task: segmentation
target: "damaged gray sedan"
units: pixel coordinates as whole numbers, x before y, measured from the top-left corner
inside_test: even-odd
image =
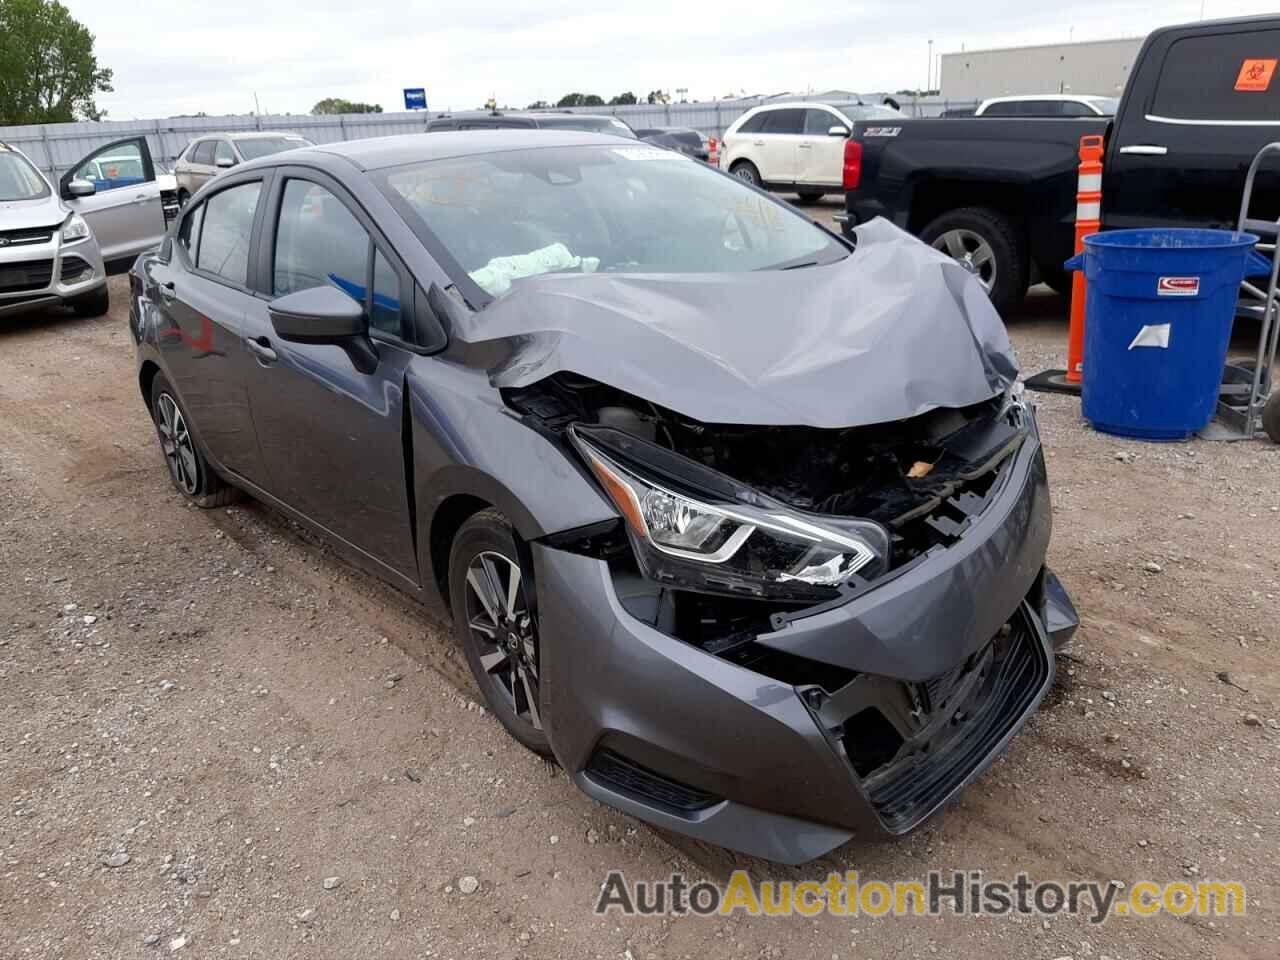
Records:
[[[160,251],[140,257],[130,277],[139,384],[174,485],[199,506],[218,506],[243,490],[308,526],[358,564],[449,617],[489,707],[517,740],[558,761],[590,796],[673,831],[775,860],[803,863],[851,838],[910,831],[986,768],[1036,709],[1054,679],[1054,652],[1077,624],[1069,599],[1045,564],[1051,519],[1044,460],[1032,410],[1022,401],[1008,338],[979,283],[959,265],[882,221],[863,226],[846,242],[761,192],[680,155],[612,137],[578,132],[502,131],[401,137],[326,145],[240,165],[193,196]]]

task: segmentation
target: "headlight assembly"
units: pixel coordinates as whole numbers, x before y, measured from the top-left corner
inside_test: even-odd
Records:
[[[81,215],[73,212],[63,225],[61,234],[63,243],[73,243],[87,239],[90,235],[90,229],[87,223]]]
[[[870,521],[804,514],[791,509],[702,466],[656,446],[611,429],[575,428],[570,435],[591,469],[622,514],[642,572],[655,580],[700,591],[816,602],[836,596],[837,588],[856,574],[868,575],[887,561],[888,535],[882,526]],[[673,467],[685,475],[677,479]]]

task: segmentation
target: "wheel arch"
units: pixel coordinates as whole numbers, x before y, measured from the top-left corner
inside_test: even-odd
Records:
[[[139,385],[142,397],[149,411],[150,410],[152,386],[156,377],[160,372],[160,366],[151,359],[146,359],[139,369]]]
[[[1025,207],[1027,192],[1021,184],[1007,182],[985,182],[960,179],[928,179],[916,183],[913,187],[910,213],[907,230],[918,236],[930,223],[946,213],[965,208],[982,207],[993,209],[1011,220],[1017,226],[1024,246],[1026,242],[1026,226]]]

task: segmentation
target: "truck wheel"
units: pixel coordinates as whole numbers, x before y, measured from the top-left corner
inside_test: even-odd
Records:
[[[1274,442],[1280,444],[1280,390],[1273,392],[1264,408],[1262,416],[1262,425],[1269,438]]]
[[[1029,265],[1026,251],[1013,224],[1007,216],[991,208],[971,207],[949,211],[929,223],[920,234],[921,239],[935,248],[950,255],[973,271],[987,291],[997,309],[1002,313],[1022,302],[1029,286]]]
[[[731,174],[757,187],[761,186],[762,182],[758,168],[751,162],[746,160],[742,160],[733,164],[730,170]]]
[[[1040,277],[1041,281],[1060,296],[1069,300],[1072,293],[1072,274],[1064,270],[1056,268],[1048,268],[1041,266],[1040,271]]]

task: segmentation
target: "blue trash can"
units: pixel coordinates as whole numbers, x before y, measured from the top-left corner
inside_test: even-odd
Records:
[[[1084,238],[1085,252],[1066,263],[1069,270],[1084,268],[1087,283],[1082,403],[1083,414],[1098,431],[1155,441],[1181,441],[1207,425],[1215,410],[1241,279],[1270,268],[1252,249],[1258,237],[1217,229],[1118,229]]]

